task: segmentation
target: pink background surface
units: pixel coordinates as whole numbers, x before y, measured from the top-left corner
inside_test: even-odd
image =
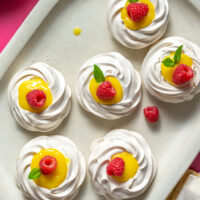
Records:
[[[38,1],[39,0],[0,0],[0,52],[1,52],[12,37],[29,13],[31,11]],[[199,153],[195,161],[192,163],[191,168],[192,169],[198,172],[200,172],[200,153]]]
[[[200,173],[200,152],[192,164],[190,168],[191,169],[192,169],[197,172]]]
[[[31,11],[38,1],[39,0],[0,0],[0,52],[1,52],[12,37],[16,31],[23,22],[29,13]]]

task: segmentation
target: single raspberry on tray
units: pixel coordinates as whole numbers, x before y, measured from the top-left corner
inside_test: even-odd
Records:
[[[39,108],[43,106],[46,100],[46,94],[41,90],[36,89],[34,90],[33,90],[26,95],[26,99],[27,99],[29,105],[34,108]]]
[[[42,158],[39,164],[41,172],[44,174],[49,174],[53,172],[56,168],[57,166],[57,162],[56,158],[55,158],[52,156],[46,156]]]
[[[149,122],[153,123],[158,121],[159,115],[159,111],[157,107],[155,106],[149,106],[145,108],[144,109],[143,111],[146,118]]]
[[[111,99],[116,95],[116,91],[115,90],[112,86],[110,81],[106,81],[102,82],[99,86],[97,90],[97,93],[96,93],[99,98],[105,100]]]
[[[175,84],[180,85],[184,84],[190,81],[193,77],[194,76],[192,68],[191,68],[184,64],[179,65],[174,71],[173,76],[173,81]]]
[[[118,157],[114,158],[107,166],[106,171],[107,169],[107,174],[110,176],[120,176],[122,175],[124,170],[125,164],[122,158]]]
[[[128,5],[126,9],[127,9],[128,16],[135,22],[141,21],[147,14],[149,10],[149,8],[147,4],[141,3],[132,3]]]

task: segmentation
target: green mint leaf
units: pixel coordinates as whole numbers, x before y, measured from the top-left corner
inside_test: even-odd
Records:
[[[173,59],[167,58],[161,62],[167,67],[174,67],[175,65],[174,61],[172,60]]]
[[[104,74],[103,73],[100,68],[96,65],[94,65],[94,71],[93,72],[95,80],[100,83],[100,82],[104,82],[105,80]]]
[[[130,3],[135,3],[139,1],[140,0],[129,0]]]
[[[183,46],[182,44],[181,46],[179,46],[175,53],[174,58],[174,63],[177,64],[180,62],[181,58],[181,54]]]
[[[29,174],[28,179],[33,179],[31,180],[38,179],[40,177],[41,173],[40,169],[38,168],[34,168],[34,170],[33,168]]]

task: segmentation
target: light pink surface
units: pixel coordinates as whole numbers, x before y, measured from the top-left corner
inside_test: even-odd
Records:
[[[36,4],[39,1],[37,0],[0,0],[0,52],[2,51],[14,34],[27,16]]]

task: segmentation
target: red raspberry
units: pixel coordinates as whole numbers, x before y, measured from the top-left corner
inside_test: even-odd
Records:
[[[149,122],[153,123],[158,121],[159,115],[159,111],[157,107],[155,106],[149,106],[145,108],[144,109],[143,111],[146,118]]]
[[[34,108],[39,108],[43,106],[46,100],[46,94],[41,90],[36,89],[34,90],[33,90],[26,95],[26,98],[28,102],[28,104]]]
[[[42,158],[39,164],[41,172],[44,174],[49,174],[53,172],[55,170],[57,166],[57,162],[56,158],[55,158],[51,156],[46,156]]]
[[[122,158],[118,157],[115,158],[108,164],[106,170],[107,170],[107,174],[110,176],[114,176],[113,175],[117,176],[121,176],[122,175],[124,170],[125,164]]]
[[[104,82],[100,84],[97,90],[97,91],[96,95],[101,99],[106,100],[111,99],[116,95],[116,91],[115,90],[112,86],[110,82],[111,81],[104,81]]]
[[[174,71],[173,75],[173,79],[172,79],[175,84],[180,85],[184,84],[191,80],[193,77],[194,76],[192,68],[191,68],[184,64],[182,64],[178,66]]]
[[[128,15],[131,19],[135,22],[141,21],[147,14],[149,10],[149,8],[147,4],[141,3],[132,3],[130,4],[126,7]]]

